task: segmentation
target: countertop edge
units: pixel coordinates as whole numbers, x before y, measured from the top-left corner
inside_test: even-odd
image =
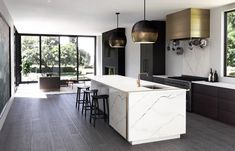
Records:
[[[96,79],[92,77],[88,76],[86,77],[89,79],[95,81],[102,84],[113,88],[119,90],[123,92],[129,93],[140,92],[154,92],[169,91],[176,90],[180,90],[184,91],[185,90],[180,88],[169,86],[170,85],[166,85],[159,83],[153,82],[142,80],[141,79],[142,84],[143,82],[159,85],[161,85],[165,87],[169,87],[168,88],[158,89],[148,89],[148,88],[141,90],[124,90],[119,88],[112,85],[108,85],[107,83],[103,83],[103,82]],[[148,84],[144,84],[141,86],[150,85]],[[132,78],[132,79],[137,80],[137,79]],[[124,77],[126,76],[122,76],[120,77]],[[129,78],[131,77],[126,77]]]
[[[231,83],[221,82],[214,82],[200,81],[192,81],[192,83],[205,85],[210,86],[218,87],[223,88],[231,89],[235,89],[235,84]]]

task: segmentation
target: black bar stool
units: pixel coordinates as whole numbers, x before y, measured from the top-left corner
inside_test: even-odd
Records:
[[[85,118],[86,116],[86,112],[87,110],[91,110],[92,101],[91,103],[92,99],[91,101],[91,96],[96,96],[98,92],[98,90],[96,89],[92,89],[94,90],[85,90],[84,93],[83,99],[84,101],[82,107],[82,115],[85,110]]]
[[[90,87],[88,86],[77,86],[77,90],[76,101],[76,109],[77,107],[79,111],[79,107],[81,103],[82,105],[84,101],[84,99],[81,99],[82,90],[89,90]]]
[[[104,119],[105,123],[106,121],[106,105],[107,107],[107,112],[109,116],[109,110],[108,97],[110,96],[106,95],[95,95],[97,96],[92,96],[92,104],[90,116],[90,124],[93,118],[94,120],[93,126],[95,127],[96,118],[97,119]],[[103,112],[100,112],[99,107],[99,101],[97,101],[102,99],[103,101]]]

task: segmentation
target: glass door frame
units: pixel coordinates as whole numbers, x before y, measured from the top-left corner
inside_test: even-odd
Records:
[[[63,37],[75,37],[76,39],[76,45],[77,63],[77,77],[76,81],[90,81],[87,79],[83,80],[79,80],[79,60],[80,62],[79,54],[78,37],[87,37],[94,38],[94,75],[96,75],[96,53],[97,41],[96,43],[97,38],[96,36],[86,35],[68,35],[50,34],[33,34],[23,33],[19,33],[20,41],[19,40],[20,50],[20,55],[21,53],[22,55],[22,51],[21,46],[22,48],[21,41],[21,37],[24,36],[38,36],[39,38],[39,56],[40,60],[39,67],[39,73],[42,73],[42,36],[53,37],[58,37],[59,39],[59,49],[58,47],[59,55],[59,77],[61,77],[61,47],[60,38]],[[36,83],[39,81],[22,81],[22,74],[20,73],[20,83]],[[21,55],[20,56],[16,56],[16,57],[20,57],[20,61],[21,59]],[[20,72],[22,71],[18,71]],[[22,61],[21,62],[22,64]]]

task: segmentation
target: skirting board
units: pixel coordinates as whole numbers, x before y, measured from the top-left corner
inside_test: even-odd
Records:
[[[9,111],[14,99],[13,95],[6,104],[3,109],[0,115],[0,132],[3,126],[7,116],[9,112]]]

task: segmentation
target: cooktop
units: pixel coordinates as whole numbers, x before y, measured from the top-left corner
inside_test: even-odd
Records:
[[[205,81],[209,80],[205,77],[191,76],[185,75],[181,75],[183,76],[177,76],[169,77],[167,78],[180,80],[189,81]]]

